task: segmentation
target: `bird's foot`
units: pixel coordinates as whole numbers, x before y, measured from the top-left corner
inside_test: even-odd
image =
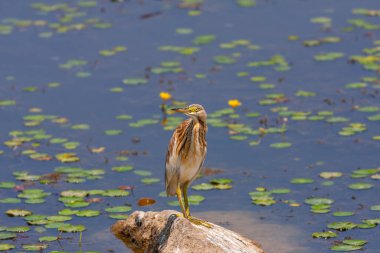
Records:
[[[173,215],[175,215],[179,218],[184,218],[184,215],[180,213],[176,213]]]
[[[208,228],[212,228],[213,226],[209,223],[206,221],[196,218],[192,216],[188,216],[187,219],[192,223],[196,225],[201,225]]]

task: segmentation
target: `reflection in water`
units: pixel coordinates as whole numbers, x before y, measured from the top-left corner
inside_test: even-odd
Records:
[[[283,253],[308,252],[307,248],[300,244],[300,240],[297,238],[302,232],[294,226],[281,224],[273,224],[265,223],[261,220],[254,218],[251,212],[239,211],[212,211],[208,212],[203,212],[195,213],[195,216],[205,219],[241,234],[260,243],[264,249],[266,253]]]

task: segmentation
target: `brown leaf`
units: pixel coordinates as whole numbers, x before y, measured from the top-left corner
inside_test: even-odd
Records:
[[[144,198],[140,198],[138,201],[138,205],[141,206],[146,206],[155,204],[157,202],[154,199],[145,197]]]

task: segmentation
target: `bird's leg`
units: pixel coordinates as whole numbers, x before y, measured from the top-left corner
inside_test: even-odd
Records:
[[[201,225],[208,228],[212,228],[212,225],[206,221],[196,218],[190,215],[190,211],[188,201],[187,193],[188,185],[190,184],[186,183],[183,188],[183,193],[185,205],[185,211],[186,213],[185,218],[186,218],[191,222],[194,224],[199,225]]]
[[[185,211],[185,210],[182,198],[182,193],[180,187],[178,186],[176,190],[176,192],[178,200],[179,203],[183,214],[186,219],[188,216],[186,212]]]
[[[188,183],[186,183],[183,188],[183,191],[184,203],[185,201],[184,205],[186,214],[189,218],[190,214],[190,211],[188,202],[187,191],[188,187]]]

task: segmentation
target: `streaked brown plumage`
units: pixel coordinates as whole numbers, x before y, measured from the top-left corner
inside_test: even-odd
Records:
[[[190,118],[182,122],[175,130],[169,143],[166,159],[166,167],[165,176],[166,192],[168,196],[177,195],[184,217],[194,223],[210,227],[208,223],[190,216],[187,194],[187,188],[199,173],[204,161],[207,151],[207,144],[206,140],[207,126],[206,122],[207,116],[206,112],[202,106],[197,104],[193,104],[184,108],[173,109],[174,111],[182,113],[190,117]],[[183,194],[184,204],[182,200],[182,193]]]

